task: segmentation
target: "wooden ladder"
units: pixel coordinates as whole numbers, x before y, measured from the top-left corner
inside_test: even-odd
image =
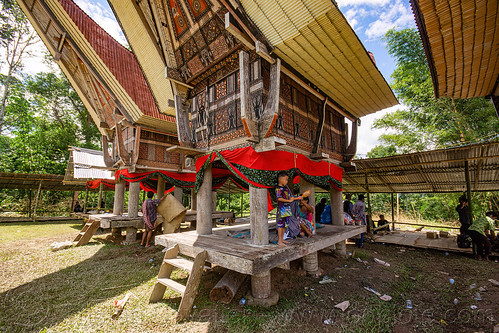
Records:
[[[87,221],[80,232],[73,241],[73,244],[76,246],[84,245],[88,243],[100,225],[100,221],[96,219],[92,219]]]
[[[162,299],[167,287],[181,294],[182,297],[176,320],[181,321],[189,318],[190,312],[197,294],[207,255],[206,250],[197,254],[193,261],[188,260],[178,256],[179,252],[179,248],[178,244],[166,250],[164,259],[159,271],[157,280],[151,295],[149,302],[156,302]],[[189,272],[189,277],[186,285],[185,286],[169,278],[175,266],[176,267]]]

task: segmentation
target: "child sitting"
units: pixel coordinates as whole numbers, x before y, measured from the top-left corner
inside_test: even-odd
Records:
[[[289,222],[289,218],[292,214],[290,203],[296,200],[301,200],[303,197],[293,197],[292,193],[288,187],[288,175],[285,171],[281,171],[278,175],[278,186],[276,187],[277,207],[277,214],[276,219],[278,235],[278,246],[287,246],[284,242],[284,237],[285,229]]]
[[[314,209],[309,203],[309,197],[304,197],[300,202],[299,219],[300,227],[302,231],[299,233],[303,236],[307,235],[307,237],[312,238],[315,227],[313,220],[313,215]]]

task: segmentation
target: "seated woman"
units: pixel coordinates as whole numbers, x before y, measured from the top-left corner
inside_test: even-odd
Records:
[[[307,235],[308,238],[312,237],[315,229],[315,224],[313,220],[314,207],[309,204],[309,198],[305,196],[300,202],[300,208],[298,217],[301,230],[301,235],[303,236]]]

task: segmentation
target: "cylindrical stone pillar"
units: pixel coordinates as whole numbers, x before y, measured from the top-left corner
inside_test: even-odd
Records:
[[[267,202],[267,189],[263,188],[259,188],[251,185],[249,186],[250,208],[250,217],[251,239],[251,243],[258,245],[268,245],[269,241],[268,215]]]
[[[124,210],[124,205],[125,185],[125,181],[121,179],[115,184],[115,194],[114,199],[113,214],[116,215],[122,215]]]
[[[165,179],[160,176],[158,176],[157,193],[157,198],[159,199],[163,197],[165,192]]]
[[[332,225],[339,225],[343,226],[344,222],[343,205],[342,192],[335,189],[331,185],[330,192],[331,211]],[[342,258],[346,257],[346,244],[345,240],[335,244],[335,249],[334,251],[337,256]]]
[[[318,260],[318,256],[317,252],[313,252],[313,253],[307,255],[303,257],[303,269],[309,274],[315,274],[319,269]]]
[[[129,185],[128,209],[128,217],[130,217],[134,218],[138,217],[138,210],[140,195],[140,182],[130,182]]]
[[[259,299],[263,299],[268,298],[271,294],[271,275],[269,270],[263,273],[258,275],[251,275],[251,292],[253,297]]]
[[[196,228],[197,234],[202,235],[212,234],[212,168],[211,163],[206,169],[204,173],[203,182],[197,194],[197,199],[198,205],[196,220]]]

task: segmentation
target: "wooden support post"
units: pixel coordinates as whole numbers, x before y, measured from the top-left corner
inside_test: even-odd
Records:
[[[249,186],[250,206],[250,217],[251,239],[252,244],[259,245],[268,245],[269,241],[268,238],[269,234],[268,221],[267,196],[267,189],[263,188],[259,188],[251,185]]]
[[[241,193],[240,202],[240,217],[243,217],[243,193]]]
[[[176,199],[181,203],[183,204],[183,189],[181,187],[177,186],[175,186],[173,196],[174,194],[175,199]]]
[[[338,190],[331,186],[330,187],[330,191],[331,213],[332,225],[344,225],[343,203],[342,192]],[[343,258],[347,257],[346,256],[346,241],[341,241],[343,242],[336,243],[334,252],[336,256]]]
[[[77,200],[78,202],[79,192],[80,191],[73,191],[73,199],[71,205],[71,212],[75,211],[74,210],[75,204]],[[31,213],[30,214],[31,216]]]
[[[212,191],[212,211],[215,212],[217,211],[217,191]]]
[[[308,275],[317,276],[315,275],[320,275],[320,272],[318,262],[318,256],[317,252],[313,252],[303,257],[303,268],[307,273]]]
[[[138,210],[140,195],[140,182],[130,182],[129,185],[128,209],[128,217],[130,217],[134,218],[138,217]],[[127,228],[127,232],[128,234],[128,230]]]
[[[214,301],[220,302],[226,304],[230,303],[245,280],[247,275],[234,271],[228,270],[221,279],[210,292],[210,299]]]
[[[370,192],[369,188],[368,179],[367,173],[365,173],[365,181],[367,192],[367,223],[369,232],[372,236],[374,227],[373,226],[373,221],[371,209],[370,196]]]
[[[36,222],[37,210],[38,202],[41,190],[42,182],[40,181],[36,197],[35,198],[35,203],[33,213],[33,222]]]
[[[164,178],[159,175],[158,174],[157,192],[157,198],[159,199],[163,197],[165,192],[165,182]]]
[[[196,209],[197,211],[197,196],[194,190],[195,189],[191,189],[191,210],[195,211]]]
[[[97,206],[99,213],[102,208],[102,203],[103,189],[103,185],[102,182],[99,186],[98,204]]]
[[[89,190],[90,189],[86,188],[85,193],[85,197],[83,209],[83,213],[87,213],[88,202]]]
[[[278,293],[271,290],[271,274],[269,270],[265,272],[257,275],[251,275],[251,295],[248,295],[248,305],[255,305],[267,307],[277,304],[279,297]]]
[[[395,224],[394,207],[394,194],[392,191],[391,196],[391,207],[392,223],[392,231],[396,230],[395,229]]]
[[[30,189],[28,193],[28,199],[29,201],[28,206],[29,204],[28,209],[28,217],[30,218],[32,217],[32,213],[31,209],[32,205],[32,190]],[[71,211],[73,211],[74,207],[73,209],[74,202],[73,200]]]
[[[134,243],[137,239],[137,228],[133,227],[126,227],[126,238],[125,240],[126,244],[130,244]],[[120,233],[121,235],[121,230]]]
[[[469,212],[470,223],[473,223],[472,202],[471,193],[471,186],[469,170],[469,164],[467,159],[465,162],[465,173],[466,185],[468,202]]]
[[[107,191],[104,191],[103,196],[104,194],[104,206],[101,208],[105,209],[106,207],[107,195]]]
[[[121,179],[115,184],[115,193],[113,210],[113,214],[116,215],[122,215],[124,211],[124,205],[125,185],[125,181]]]
[[[300,178],[300,182],[299,184],[300,188],[300,192],[301,194],[308,190],[312,193],[308,196],[309,202],[309,206],[314,207],[314,211],[312,221],[313,225],[315,225],[315,186],[307,181],[301,177]],[[316,230],[314,227],[314,234],[316,234]]]
[[[212,165],[210,164],[205,170],[202,184],[197,194],[197,198],[198,206],[196,220],[196,228],[197,234],[202,235],[212,234]]]
[[[396,218],[397,222],[400,222],[400,217],[399,212],[400,214],[400,208],[399,203],[400,195],[401,194],[397,193],[397,198],[396,202],[397,210]]]

